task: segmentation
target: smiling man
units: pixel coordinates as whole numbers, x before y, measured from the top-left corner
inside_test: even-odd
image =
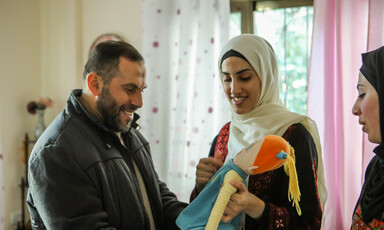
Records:
[[[175,194],[169,191],[165,183],[161,182],[153,166],[148,143],[136,128],[138,116],[135,111],[143,106],[142,94],[146,86],[144,59],[134,47],[124,42],[108,41],[99,44],[92,53],[85,66],[83,76],[83,89],[74,89],[68,99],[66,107],[40,137],[33,150],[29,162],[29,190],[27,199],[33,229],[149,229],[176,229],[175,220],[186,204],[177,200]]]

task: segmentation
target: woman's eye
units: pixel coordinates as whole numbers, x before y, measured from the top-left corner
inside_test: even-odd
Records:
[[[362,93],[358,95],[359,98],[363,98],[365,95],[365,93]]]
[[[223,82],[230,82],[232,79],[229,77],[224,77],[223,80]]]
[[[241,77],[242,82],[243,81],[247,81],[251,79],[251,76],[247,76],[249,77]]]

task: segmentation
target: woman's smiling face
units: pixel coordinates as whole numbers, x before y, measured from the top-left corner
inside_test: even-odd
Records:
[[[234,111],[238,114],[245,114],[251,111],[257,104],[259,100],[261,93],[261,83],[260,79],[257,74],[249,63],[245,60],[239,57],[233,56],[227,58],[222,62],[221,69],[221,79],[223,86],[224,91],[226,96]]]
[[[366,132],[368,134],[368,138],[370,142],[379,144],[382,142],[381,135],[380,123],[379,112],[379,106],[378,95],[375,89],[364,76],[360,72],[358,83],[358,96],[352,110],[353,114],[359,117],[359,124],[363,125],[363,132]]]

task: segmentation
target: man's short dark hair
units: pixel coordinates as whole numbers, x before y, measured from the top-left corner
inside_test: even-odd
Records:
[[[132,61],[136,62],[140,62],[144,61],[142,55],[131,45],[123,41],[105,41],[97,45],[91,54],[84,68],[83,77],[84,81],[89,73],[94,72],[100,76],[103,80],[103,84],[109,84],[113,78],[118,74],[120,57],[124,57]]]

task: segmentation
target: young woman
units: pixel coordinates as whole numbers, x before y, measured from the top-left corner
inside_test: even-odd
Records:
[[[363,130],[368,136],[370,142],[379,144],[374,150],[375,155],[367,167],[365,175],[365,181],[358,201],[356,205],[353,217],[352,229],[384,229],[384,147],[382,137],[384,126],[384,46],[376,50],[362,54],[362,59],[363,63],[360,71],[357,88],[358,90],[358,97],[352,109],[353,114],[359,117],[359,123],[363,126]]]
[[[231,121],[225,125],[213,141],[209,157],[201,159],[197,166],[196,177],[196,186],[192,195],[191,200],[201,191],[215,172],[220,167],[242,149],[265,135],[276,135],[283,136],[295,150],[296,158],[296,166],[301,194],[300,207],[303,215],[299,215],[288,198],[288,186],[289,178],[282,168],[258,175],[250,176],[248,184],[248,188],[240,182],[233,182],[234,186],[238,188],[238,192],[233,195],[224,213],[223,222],[228,221],[241,213],[245,213],[242,218],[241,229],[321,229],[322,211],[327,195],[325,187],[322,162],[320,143],[316,125],[310,118],[288,111],[281,102],[279,98],[278,79],[278,67],[273,49],[267,41],[260,37],[249,34],[243,34],[228,41],[222,49],[219,61],[219,69],[222,85],[226,96],[230,104]]]

